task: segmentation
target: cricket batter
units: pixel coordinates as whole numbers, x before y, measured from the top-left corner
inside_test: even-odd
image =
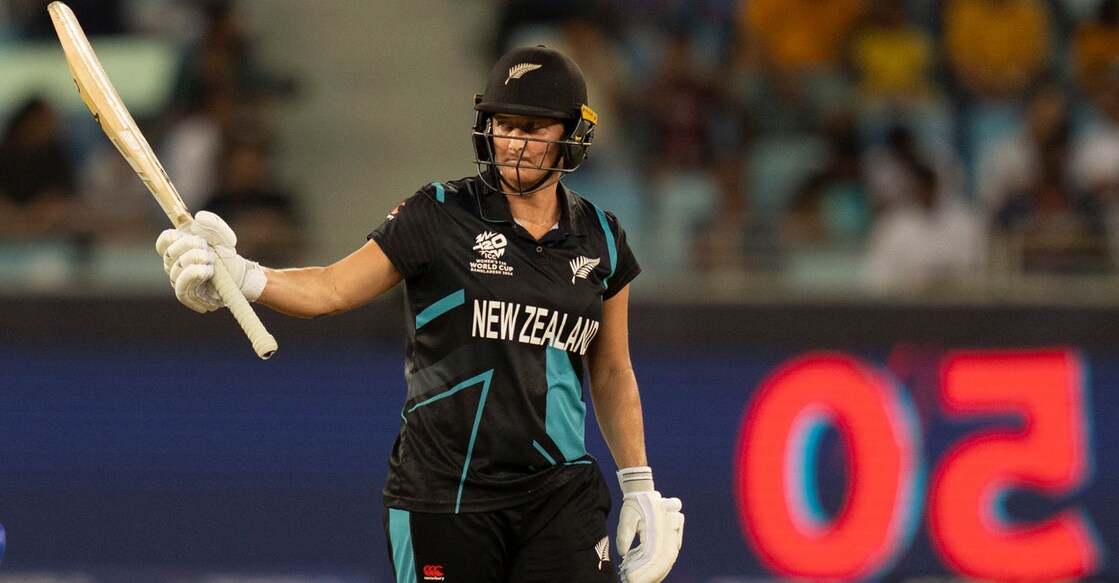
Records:
[[[628,328],[629,284],[641,271],[616,218],[565,187],[560,178],[580,166],[592,141],[597,118],[587,103],[585,82],[577,64],[556,50],[540,46],[514,49],[496,63],[477,102],[473,139],[478,176],[429,184],[399,205],[354,253],[329,266],[276,270],[239,257],[234,233],[216,214],[199,212],[190,233],[167,229],[156,242],[179,301],[201,313],[223,307],[210,282],[215,259],[222,260],[247,298],[294,317],[311,317],[340,313],[368,303],[402,281],[405,287],[407,395],[383,493],[384,523],[397,582],[613,582],[644,583],[664,580],[678,556],[684,520],[680,500],[659,495],[646,456],[640,396],[629,353]],[[610,559],[607,526],[611,498],[597,461],[585,452],[583,379],[587,377],[598,424],[614,458],[623,496],[615,545],[623,561],[617,570]]]

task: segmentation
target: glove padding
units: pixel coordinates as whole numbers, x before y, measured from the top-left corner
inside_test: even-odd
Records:
[[[677,498],[664,498],[654,489],[650,467],[634,467],[618,470],[618,476],[623,494],[623,504],[620,511],[616,547],[622,558],[620,573],[622,583],[658,583],[666,577],[676,561],[681,546],[684,518],[681,501]],[[640,544],[630,549],[636,535],[640,538]]]
[[[213,311],[225,306],[212,283],[215,257],[219,258],[242,293],[250,301],[258,300],[268,280],[258,263],[246,260],[236,253],[235,246],[237,241],[235,233],[217,214],[201,210],[185,230],[169,229],[162,232],[156,242],[156,250],[163,258],[164,266],[179,301],[200,314]]]

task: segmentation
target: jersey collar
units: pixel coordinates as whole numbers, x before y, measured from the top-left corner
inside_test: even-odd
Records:
[[[479,213],[481,218],[487,222],[515,224],[512,213],[505,195],[493,189],[486,188],[478,195]],[[566,235],[585,236],[586,228],[581,213],[577,212],[577,200],[569,190],[560,182],[557,189],[557,193],[561,200],[561,217],[559,223],[559,229]]]

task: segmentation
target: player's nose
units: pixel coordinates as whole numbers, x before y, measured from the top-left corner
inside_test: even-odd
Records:
[[[521,152],[525,149],[527,145],[527,141],[523,139],[519,139],[515,136],[511,135],[508,141],[508,150],[514,153]]]

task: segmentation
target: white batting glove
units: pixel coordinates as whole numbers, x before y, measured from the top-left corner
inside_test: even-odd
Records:
[[[664,498],[654,489],[651,468],[643,466],[620,469],[617,473],[623,494],[623,504],[620,512],[616,546],[622,557],[620,574],[622,583],[658,583],[666,577],[676,561],[681,546],[684,521],[681,501],[677,498]],[[636,535],[641,539],[637,547],[630,548]]]
[[[213,311],[225,306],[211,281],[215,258],[219,258],[245,297],[251,302],[259,298],[267,282],[266,276],[258,263],[246,260],[236,253],[235,246],[237,241],[235,233],[218,215],[207,211],[199,211],[186,231],[174,229],[164,230],[156,241],[156,250],[163,258],[164,266],[179,301],[188,307],[200,313]]]

